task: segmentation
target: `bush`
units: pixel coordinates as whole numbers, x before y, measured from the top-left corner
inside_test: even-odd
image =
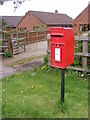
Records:
[[[48,63],[48,56],[47,54],[44,58],[44,65],[47,65]]]
[[[88,37],[90,37],[90,33],[88,33]]]
[[[11,51],[7,51],[6,53],[5,51],[5,57],[8,58],[12,57],[12,52]]]

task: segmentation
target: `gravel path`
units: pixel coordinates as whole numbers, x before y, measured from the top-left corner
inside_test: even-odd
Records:
[[[2,60],[4,65],[7,65],[12,63],[23,59],[32,57],[33,56],[39,56],[47,53],[47,42],[46,41],[42,41],[42,42],[33,43],[28,45],[26,45],[26,51],[16,55],[15,54],[13,58],[8,58],[10,59],[3,58],[3,60]]]

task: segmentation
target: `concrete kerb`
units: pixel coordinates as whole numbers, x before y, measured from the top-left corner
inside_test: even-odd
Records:
[[[0,69],[0,79],[3,78],[7,77],[17,72],[16,69],[9,67],[8,67],[3,64],[1,65],[0,66],[1,66]]]

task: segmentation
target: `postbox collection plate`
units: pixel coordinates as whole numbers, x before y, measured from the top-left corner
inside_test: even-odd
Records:
[[[61,59],[60,57],[61,51],[61,49],[59,48],[55,48],[55,61],[59,61],[60,63]]]

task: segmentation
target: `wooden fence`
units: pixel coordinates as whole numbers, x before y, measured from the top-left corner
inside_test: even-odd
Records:
[[[13,55],[19,53],[20,53],[20,48],[23,48],[23,51],[25,51],[25,45],[28,44],[42,41],[46,40],[47,36],[47,33],[48,35],[49,31],[27,31],[25,32],[19,32],[11,33],[3,34],[3,39],[5,39],[8,43],[7,42],[10,51],[12,51]],[[13,46],[12,41],[15,41],[16,38],[18,41],[18,45],[17,46]]]
[[[90,43],[90,38],[86,38],[82,37],[83,38],[79,37],[76,37],[75,40],[76,41],[82,42],[82,48],[81,46],[82,50],[74,53],[75,58],[77,56],[78,57],[82,57],[81,61],[82,59],[81,63],[83,64],[80,66],[73,65],[71,66],[66,67],[74,70],[81,71],[90,72],[90,53],[88,53],[88,42],[90,45],[89,41]],[[49,43],[48,50],[48,63],[50,66],[51,58],[50,49],[50,45]],[[77,49],[77,46],[75,46],[75,49]]]
[[[7,40],[11,40],[12,36],[14,38],[25,38],[25,43],[28,44],[34,42],[42,41],[46,39],[46,37],[49,32],[50,31],[25,31],[27,32],[22,32],[8,33],[3,35],[3,38]]]

